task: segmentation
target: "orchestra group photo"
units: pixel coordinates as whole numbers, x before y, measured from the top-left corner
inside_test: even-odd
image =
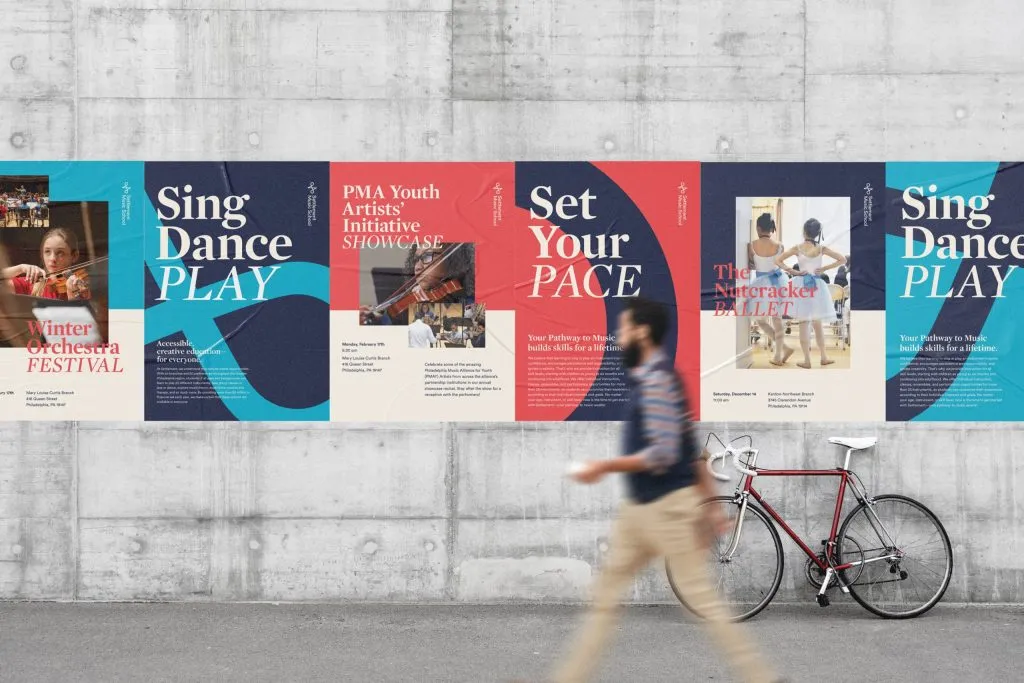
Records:
[[[49,184],[47,176],[0,176],[0,228],[15,227],[49,227]]]

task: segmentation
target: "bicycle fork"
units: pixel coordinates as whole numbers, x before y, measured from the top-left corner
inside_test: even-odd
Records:
[[[738,494],[741,500],[736,522],[734,526],[730,543],[727,550],[723,553],[720,559],[724,562],[729,562],[738,547],[744,519],[748,504],[749,496],[745,494]]]

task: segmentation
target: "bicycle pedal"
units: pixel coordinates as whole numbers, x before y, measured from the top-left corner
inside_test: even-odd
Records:
[[[817,598],[818,605],[824,608],[830,606],[830,601],[827,595],[819,594]]]

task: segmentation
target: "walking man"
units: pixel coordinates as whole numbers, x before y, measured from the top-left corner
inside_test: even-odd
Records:
[[[662,305],[643,298],[629,298],[618,320],[617,342],[622,351],[630,388],[621,457],[588,462],[574,477],[583,484],[594,484],[610,473],[624,473],[629,491],[613,527],[608,560],[594,586],[593,604],[567,656],[555,673],[557,683],[576,683],[589,680],[614,626],[621,595],[640,570],[656,557],[668,557],[687,601],[702,615],[714,641],[741,680],[756,683],[780,681],[756,649],[746,629],[729,621],[729,614],[717,597],[708,577],[704,541],[699,530],[705,522],[718,532],[725,530],[728,519],[701,519],[702,515],[715,514],[716,506],[697,507],[702,500],[717,494],[713,480],[696,445],[683,386],[661,345],[668,326],[668,314]]]

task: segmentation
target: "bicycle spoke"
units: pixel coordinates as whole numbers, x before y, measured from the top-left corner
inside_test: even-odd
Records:
[[[851,586],[851,593],[856,600],[872,611],[885,616],[914,616],[927,610],[938,601],[948,585],[951,572],[951,550],[947,536],[936,519],[920,504],[899,496],[883,496],[875,499],[871,507],[858,507],[843,524],[839,546],[843,553],[850,553],[842,562],[874,559],[846,572],[859,572]],[[875,559],[897,554],[889,559]],[[864,537],[872,540],[864,543]]]

